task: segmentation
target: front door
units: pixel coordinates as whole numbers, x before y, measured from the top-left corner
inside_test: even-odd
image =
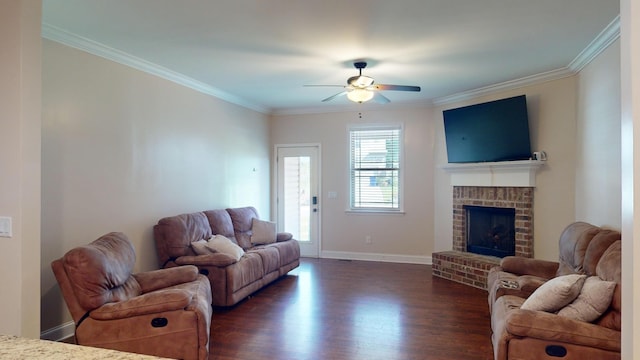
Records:
[[[320,242],[319,235],[319,218],[320,206],[318,173],[319,163],[318,159],[319,145],[299,146],[276,145],[276,151],[277,173],[276,177],[277,195],[277,218],[278,230],[292,233],[295,239],[299,241],[302,257],[319,257]]]

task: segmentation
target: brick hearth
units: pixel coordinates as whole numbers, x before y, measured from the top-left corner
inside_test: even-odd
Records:
[[[433,264],[433,275],[476,287],[486,290],[486,282],[488,270],[500,262],[500,258],[469,253],[466,250],[466,217],[464,205],[486,206],[515,209],[515,255],[529,258],[533,257],[533,187],[489,187],[467,186],[454,186],[453,191],[453,251],[447,251],[432,254]]]
[[[482,289],[487,289],[487,279],[488,271],[493,267],[499,265],[501,258],[490,256],[480,255],[468,252],[452,251],[432,253],[432,275],[468,285]]]

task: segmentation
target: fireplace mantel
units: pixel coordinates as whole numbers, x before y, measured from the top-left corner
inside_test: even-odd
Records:
[[[440,167],[451,174],[451,186],[476,186],[499,187],[535,187],[536,172],[546,162],[541,160],[523,160],[519,161],[490,162],[476,163],[450,163]]]

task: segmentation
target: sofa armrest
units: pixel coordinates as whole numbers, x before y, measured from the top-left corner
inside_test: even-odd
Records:
[[[220,253],[214,253],[210,254],[191,256],[184,256],[178,257],[175,261],[176,264],[181,265],[210,266],[225,267],[232,264],[237,262],[234,258],[226,254]]]
[[[197,267],[193,266],[182,266],[180,267],[176,267],[149,271],[141,273],[133,274],[133,276],[138,282],[141,287],[142,294],[176,285],[193,281],[197,279],[198,273]]]
[[[279,242],[287,241],[293,238],[293,236],[291,233],[285,232],[278,232],[277,235],[276,241]]]
[[[516,277],[514,280],[509,279],[507,280],[497,280],[496,285],[494,285],[490,291],[494,296],[490,296],[490,307],[494,301],[504,295],[510,295],[519,297],[525,299],[529,297],[537,289],[548,280],[532,275],[524,275]]]
[[[543,278],[548,279],[554,278],[559,267],[559,263],[550,261],[513,256],[506,256],[501,261],[500,266],[504,271],[519,275],[532,275]]]
[[[505,319],[505,326],[507,331],[514,336],[523,337],[529,337],[552,342],[562,342],[584,346],[598,348],[610,351],[619,352],[621,345],[621,333],[615,330],[594,324],[575,320],[554,314],[540,311],[535,311],[518,309],[510,312]]]
[[[90,313],[90,317],[97,320],[108,320],[128,318],[135,316],[158,313],[176,310],[185,309],[192,300],[192,294],[185,290],[181,289],[168,289],[151,292],[123,301],[106,304],[95,310]]]

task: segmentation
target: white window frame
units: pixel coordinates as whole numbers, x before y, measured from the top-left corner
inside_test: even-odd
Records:
[[[400,123],[388,123],[384,124],[367,124],[349,125],[347,131],[348,157],[348,192],[349,194],[347,208],[347,212],[362,213],[377,213],[400,214],[404,214],[404,201],[403,197],[404,191],[404,126]],[[353,179],[354,171],[351,136],[353,131],[372,131],[375,130],[399,130],[399,150],[398,186],[398,202],[397,207],[368,207],[354,206],[354,199],[355,195],[354,186],[355,180]]]

